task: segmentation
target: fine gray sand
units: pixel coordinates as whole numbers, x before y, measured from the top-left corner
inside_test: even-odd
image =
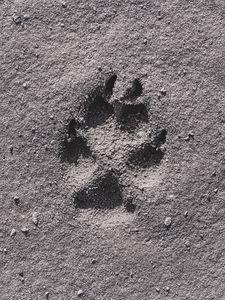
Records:
[[[0,300],[73,300],[77,299],[96,300],[214,300],[225,299],[225,133],[225,2],[221,0],[108,1],[94,0],[88,1],[18,0],[14,1],[0,0],[0,144]]]

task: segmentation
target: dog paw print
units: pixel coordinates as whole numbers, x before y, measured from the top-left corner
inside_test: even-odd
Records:
[[[118,77],[114,74],[109,77],[104,83],[90,93],[86,98],[77,118],[72,118],[66,128],[66,135],[63,140],[60,147],[60,152],[61,160],[69,165],[64,179],[73,197],[76,207],[83,209],[112,209],[123,205],[128,212],[134,212],[136,207],[135,199],[137,198],[144,187],[137,186],[145,177],[145,182],[148,186],[148,177],[154,176],[154,172],[160,165],[165,153],[165,145],[167,133],[165,129],[159,130],[153,134],[149,125],[149,117],[147,107],[142,98],[143,87],[139,79],[134,79],[122,94],[114,92],[115,87]]]

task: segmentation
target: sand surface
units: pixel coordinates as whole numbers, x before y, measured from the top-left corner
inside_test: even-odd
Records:
[[[71,300],[75,299],[98,300],[188,300],[225,299],[225,184],[224,180],[225,164],[225,4],[223,0],[106,1],[0,0],[0,188],[0,300]]]

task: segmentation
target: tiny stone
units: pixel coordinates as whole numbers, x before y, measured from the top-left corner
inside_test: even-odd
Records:
[[[214,193],[217,193],[218,191],[218,189],[214,189]]]
[[[163,87],[160,91],[160,93],[164,96],[165,96],[167,92]]]
[[[64,23],[61,23],[60,26],[63,27],[65,26]]]
[[[10,236],[12,237],[16,235],[16,230],[13,228],[11,231]]]
[[[20,230],[26,235],[29,233],[29,229],[26,227],[24,227]]]
[[[51,114],[50,119],[53,120],[54,118],[53,114],[52,116]]]
[[[22,284],[23,283],[24,283],[25,280],[23,276],[21,279]]]
[[[160,13],[157,17],[158,20],[161,20],[162,19],[162,15]]]
[[[168,227],[171,225],[172,221],[171,217],[166,217],[164,221],[165,226]]]
[[[18,206],[19,202],[19,198],[20,197],[16,196],[14,198],[15,205],[16,203]]]
[[[5,247],[3,250],[6,255],[7,253],[7,249]]]
[[[32,219],[33,223],[37,226],[38,224],[38,213],[36,212],[35,211],[32,215]]]
[[[80,289],[77,293],[78,296],[82,296],[84,293],[82,289]]]
[[[157,287],[155,288],[158,293],[160,292],[160,289]]]
[[[96,259],[92,259],[91,264],[95,264],[96,263]]]
[[[20,16],[14,15],[13,18],[14,23],[17,25],[21,24],[22,22],[22,20]]]
[[[170,289],[167,285],[166,290],[168,293],[170,290]]]
[[[32,131],[32,133],[35,133],[35,128],[33,126]]]
[[[27,83],[23,83],[23,88],[25,89],[29,88],[28,87]]]
[[[67,6],[66,2],[64,1],[62,1],[61,4],[63,8],[66,8]]]
[[[46,292],[45,295],[46,299],[49,299],[49,292]]]
[[[188,211],[185,211],[184,214],[185,217],[189,216],[188,215]]]
[[[26,13],[23,17],[25,21],[26,20],[30,19],[30,16],[27,14]]]
[[[190,248],[191,244],[190,245],[190,241],[186,241],[185,244],[186,247],[189,248]]]

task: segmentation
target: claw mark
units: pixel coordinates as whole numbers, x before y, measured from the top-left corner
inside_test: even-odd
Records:
[[[107,96],[111,96],[113,93],[113,89],[115,85],[117,78],[117,74],[116,76],[115,74],[111,76],[106,80],[105,85],[105,93]]]
[[[61,161],[64,162],[73,163],[77,164],[78,162],[79,157],[83,156],[84,157],[89,157],[91,156],[91,152],[89,146],[88,148],[87,142],[83,137],[78,135],[76,128],[78,128],[79,124],[74,120],[76,119],[72,119],[69,124],[67,134],[60,146],[60,153]]]
[[[123,98],[122,97],[123,102],[125,100],[129,100],[129,101],[137,99],[140,95],[141,97],[142,91],[143,93],[143,88],[141,83],[139,79],[135,79],[132,83],[132,87],[131,87],[127,89],[125,94]]]
[[[85,122],[88,127],[92,127],[96,128],[97,126],[102,124],[114,113],[114,109],[113,105],[108,102],[107,99],[111,97],[113,90],[117,77],[116,75],[112,75],[106,80],[104,88],[100,87],[99,87],[92,92],[89,96],[89,102],[88,100],[85,116]]]

